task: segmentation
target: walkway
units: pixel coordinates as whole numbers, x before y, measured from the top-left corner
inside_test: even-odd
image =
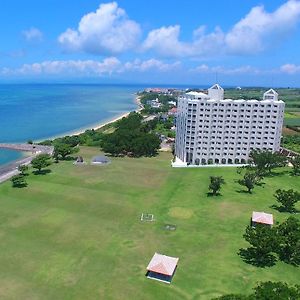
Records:
[[[0,143],[0,148],[27,152],[31,152],[30,156],[13,162],[0,168],[0,183],[10,179],[13,176],[19,174],[18,167],[20,165],[29,165],[34,157],[38,154],[45,153],[51,155],[53,154],[54,147],[50,146],[35,145],[27,144],[10,144]]]
[[[5,149],[17,150],[18,151],[32,152],[32,154],[42,153],[46,153],[52,155],[54,148],[53,146],[47,146],[31,144],[24,144],[26,143],[20,144],[4,143],[0,143],[0,148]]]

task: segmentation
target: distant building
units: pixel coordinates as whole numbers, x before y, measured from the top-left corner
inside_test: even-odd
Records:
[[[278,99],[278,93],[272,89],[264,93],[263,100],[241,100],[224,99],[224,90],[217,83],[208,89],[208,94],[201,92],[189,92],[178,98],[176,129],[176,143],[175,152],[177,159],[180,163],[194,165],[219,164],[243,164],[247,163],[251,150],[256,149],[269,150],[274,152],[279,150],[284,114],[284,102]]]
[[[174,107],[172,108],[168,111],[168,115],[173,115],[173,116],[177,114],[177,109],[178,108]]]
[[[168,104],[174,106],[176,106],[178,104],[174,101],[168,101]]]
[[[147,88],[146,87],[145,92],[150,93],[161,93],[166,94],[170,91],[166,88]]]
[[[153,108],[160,108],[162,105],[162,103],[160,103],[158,98],[154,99],[156,100],[149,100],[147,101],[147,105],[150,105],[152,109]]]

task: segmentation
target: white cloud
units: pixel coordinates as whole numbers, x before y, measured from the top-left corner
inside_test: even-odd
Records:
[[[190,57],[188,56],[196,57],[209,54],[214,54],[220,51],[219,47],[223,45],[224,35],[220,28],[217,27],[213,32],[209,34],[205,34],[205,28],[203,25],[193,32],[193,38],[194,36],[193,42],[189,43],[184,43],[179,40],[180,30],[179,24],[174,26],[164,27],[150,31],[147,37],[142,46],[142,50],[155,50],[159,54],[166,57]]]
[[[1,70],[1,75],[66,75],[79,76],[83,75],[100,76],[98,75],[110,74],[117,70],[121,66],[121,62],[115,57],[111,57],[103,60],[104,61],[86,60],[77,60],[55,61],[46,61],[39,63],[25,64],[21,67],[17,69],[11,69],[5,68]]]
[[[122,62],[115,57],[109,57],[100,61],[96,60],[56,60],[30,64],[25,64],[18,68],[11,68],[3,67],[0,71],[0,76],[10,77],[27,76],[57,76],[73,78],[78,77],[97,77],[110,76],[114,74],[128,74],[149,73],[154,74],[163,73],[170,74],[180,71],[185,77],[194,74],[216,74],[233,75],[237,76],[242,75],[262,75],[289,74],[291,75],[300,73],[300,65],[290,64],[286,64],[276,68],[268,69],[260,69],[249,65],[234,67],[227,67],[219,65],[215,66],[204,64],[199,65],[193,68],[185,68],[180,61],[168,62],[152,58],[147,60],[136,59],[131,61]]]
[[[285,64],[280,67],[280,71],[283,73],[292,74],[300,73],[300,65],[290,64]]]
[[[177,57],[183,56],[187,56],[191,55],[189,45],[179,41],[180,28],[179,24],[174,26],[164,27],[150,31],[148,35],[142,46],[143,50],[153,49],[160,54],[164,56]]]
[[[120,71],[124,72],[125,71],[139,71],[144,72],[150,70],[154,70],[162,72],[166,72],[178,69],[180,67],[181,63],[177,61],[173,63],[165,63],[160,60],[155,59],[151,59],[143,61],[138,59],[134,60],[135,61],[125,63],[123,67]]]
[[[143,44],[141,49],[148,50],[154,50],[159,54],[168,57],[195,57],[212,56],[226,54],[236,54],[241,55],[258,53],[281,42],[286,39],[287,35],[294,30],[300,19],[300,1],[296,0],[289,0],[272,13],[266,12],[263,6],[256,6],[242,19],[233,26],[227,33],[223,32],[221,28],[217,27],[210,33],[206,33],[204,25],[194,31],[192,42],[183,42],[179,40],[180,32],[180,25],[164,27],[150,31]]]
[[[49,75],[76,76],[101,76],[110,75],[114,73],[137,72],[145,72],[149,71],[154,72],[169,72],[178,69],[180,66],[180,62],[168,63],[154,59],[144,60],[146,61],[136,60],[122,63],[115,57],[109,57],[101,61],[93,60],[65,60],[45,61],[40,63],[26,64],[17,69],[3,68],[0,71],[0,75],[11,76],[26,76]]]
[[[227,35],[225,40],[228,50],[233,53],[242,54],[255,53],[260,52],[280,41],[285,39],[287,34],[294,29],[299,20],[300,14],[300,2],[295,0],[289,0],[272,13],[266,12],[263,6],[259,6],[252,8],[248,15],[237,23]]]
[[[43,33],[38,29],[33,27],[27,30],[22,31],[22,34],[27,41],[41,41],[43,38]]]
[[[105,4],[101,4],[98,9],[94,12],[89,13],[83,16],[80,21],[77,30],[71,29],[70,28],[60,35],[58,39],[59,43],[67,50],[72,51],[81,51],[94,54],[101,54],[120,53],[130,49],[134,48],[137,44],[141,31],[139,24],[132,20],[130,20],[123,9],[118,7],[117,2],[112,2]]]
[[[254,74],[260,74],[266,72],[266,73],[271,71],[269,70],[263,71],[261,70],[248,65],[249,66],[243,66],[232,68],[225,67],[221,66],[217,66],[211,67],[205,64],[203,64],[196,67],[197,68],[190,69],[190,72],[202,73],[206,74],[207,73],[216,73],[230,75],[249,74],[249,75]]]

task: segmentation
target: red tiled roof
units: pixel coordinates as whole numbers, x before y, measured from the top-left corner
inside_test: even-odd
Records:
[[[176,258],[164,255],[157,253],[155,253],[147,267],[147,270],[150,271],[170,276],[172,276],[174,272],[178,262],[179,258]]]

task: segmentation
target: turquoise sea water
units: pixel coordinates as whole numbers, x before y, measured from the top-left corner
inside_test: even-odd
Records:
[[[0,167],[3,164],[9,163],[9,162],[20,158],[23,155],[19,152],[10,150],[2,149],[0,151]]]
[[[106,121],[124,113],[136,109],[133,93],[141,89],[141,86],[95,85],[65,84],[31,84],[17,85],[9,84],[0,86],[0,142],[25,142],[30,139],[35,140],[40,140],[70,132],[82,128],[87,128],[94,124]],[[18,152],[4,150],[0,150],[0,164],[6,163],[21,156]]]

